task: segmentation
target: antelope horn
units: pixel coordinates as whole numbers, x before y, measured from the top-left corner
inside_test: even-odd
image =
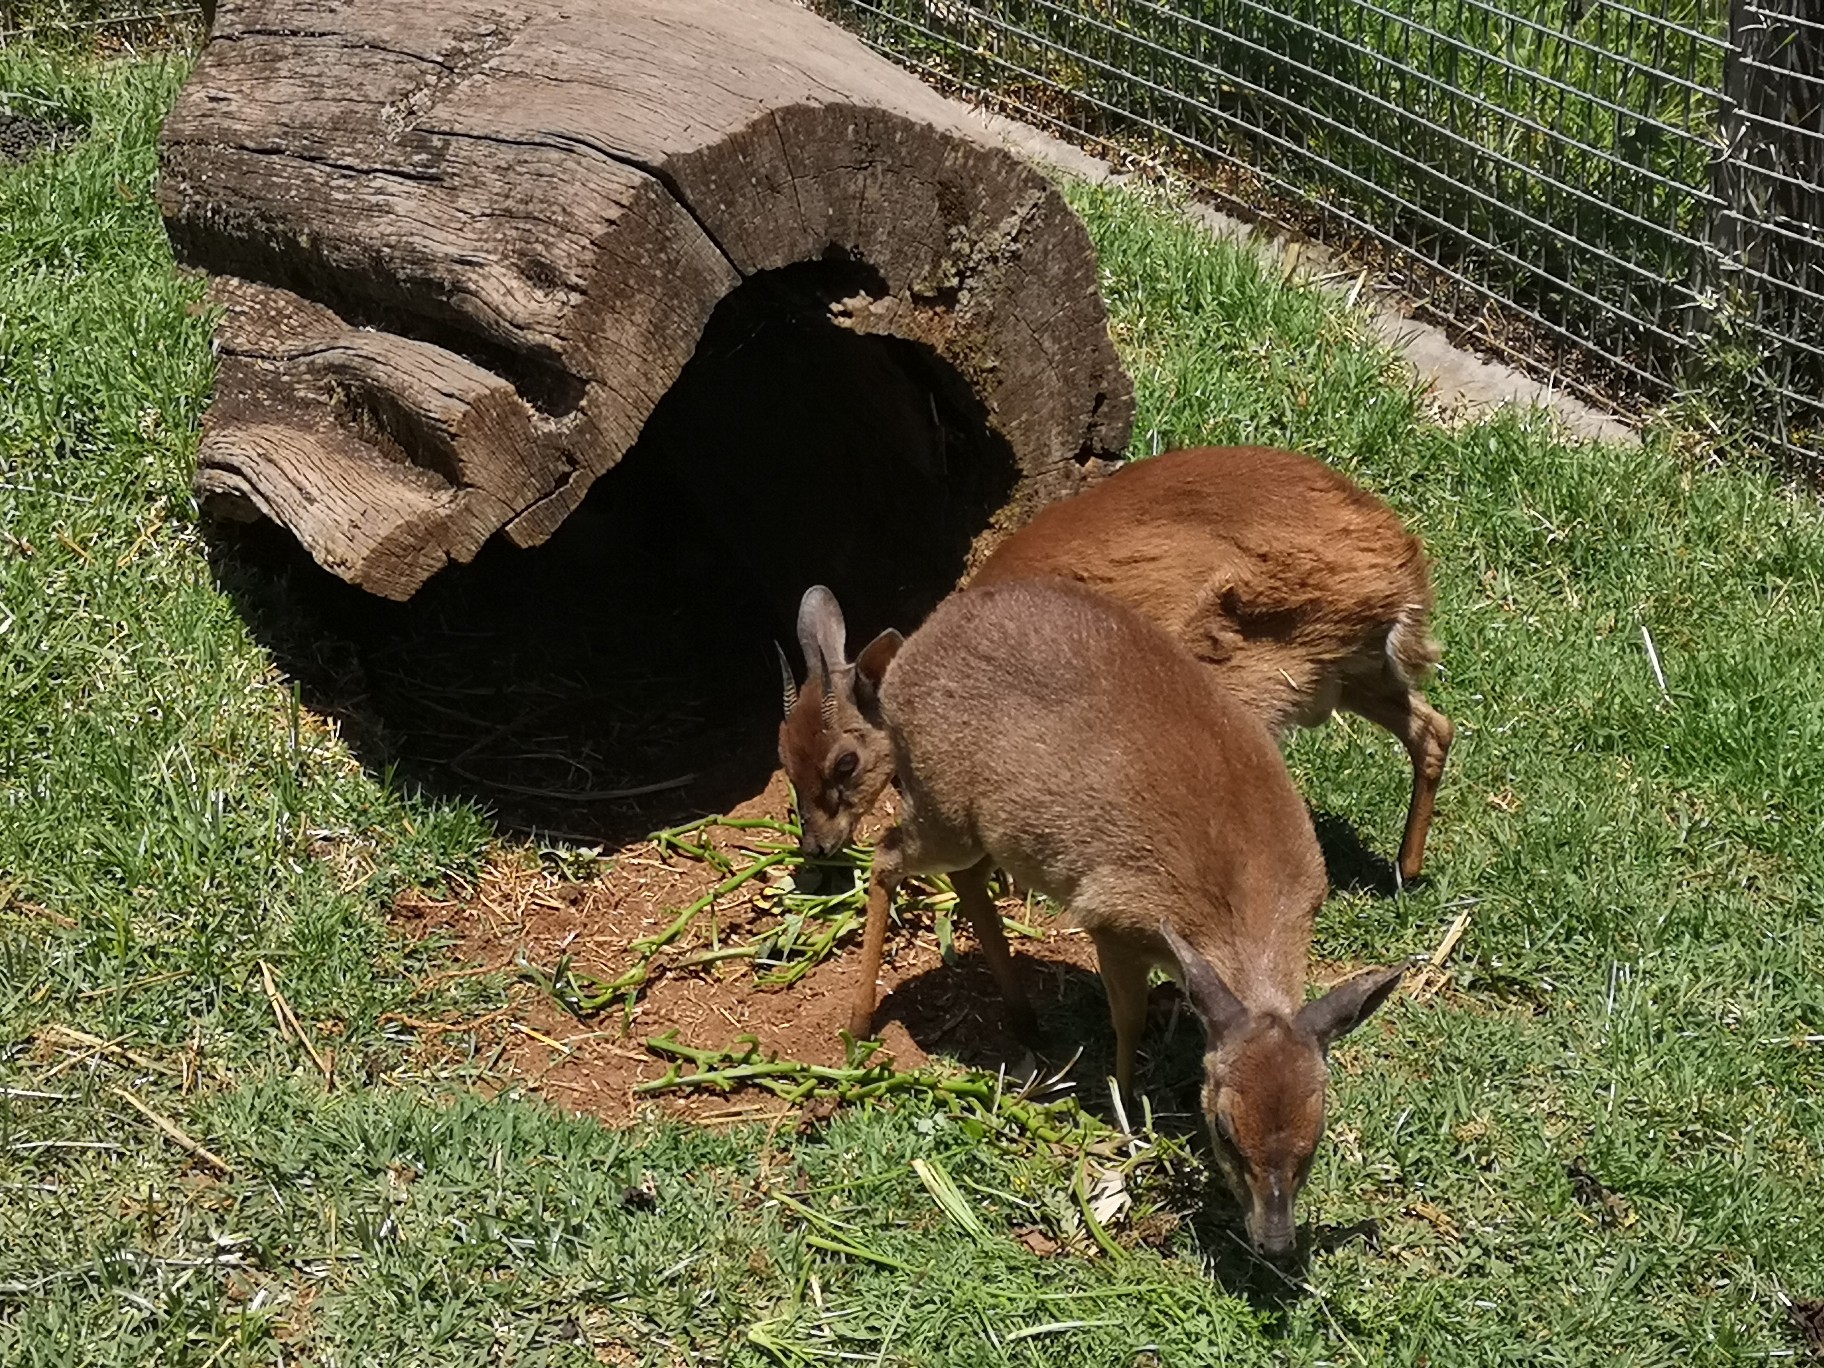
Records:
[[[782,678],[784,711],[788,717],[793,710],[797,699],[797,687],[792,669],[782,647],[776,642],[774,643]]]
[[[821,703],[823,721],[827,727],[835,728],[837,720],[837,703],[832,676],[826,667],[823,682],[823,693]]]

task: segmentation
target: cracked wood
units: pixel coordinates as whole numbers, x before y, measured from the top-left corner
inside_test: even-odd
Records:
[[[799,263],[832,260],[864,267],[870,287],[837,310],[840,324],[928,346],[967,382],[1017,462],[1022,479],[999,523],[1012,526],[1122,453],[1132,417],[1131,388],[1112,351],[1087,234],[1039,174],[964,126],[951,106],[836,27],[783,0],[459,0],[421,8],[360,0],[243,0],[220,7],[209,43],[162,134],[160,201],[179,262],[208,273],[221,314],[218,396],[205,422],[196,487],[211,511],[279,521],[329,570],[380,595],[404,599],[446,562],[467,560],[495,534],[526,546],[545,540],[627,450],[689,360],[716,306],[750,276]]]

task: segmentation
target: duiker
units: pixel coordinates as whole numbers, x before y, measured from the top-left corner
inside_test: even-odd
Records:
[[[1412,795],[1396,867],[1403,881],[1419,876],[1438,783],[1454,736],[1450,720],[1429,706],[1422,689],[1440,654],[1429,632],[1432,595],[1424,551],[1386,505],[1319,461],[1278,449],[1244,447],[1183,450],[1136,462],[1075,497],[1050,505],[997,548],[970,581],[976,586],[1052,576],[1071,579],[1127,604],[1163,627],[1279,739],[1294,726],[1317,726],[1339,707],[1373,721],[1401,739],[1413,767]],[[781,756],[801,796],[818,793],[829,807],[803,813],[806,848],[820,854],[844,843],[887,780],[872,767],[878,756],[859,752],[847,660],[823,658],[804,641],[809,679],[782,734]]]
[[[1284,1254],[1295,1241],[1294,1207],[1323,1128],[1327,1047],[1363,1021],[1397,985],[1400,969],[1371,970],[1306,1004],[1306,966],[1313,916],[1326,891],[1325,869],[1306,809],[1267,730],[1157,625],[1124,605],[1060,579],[975,586],[949,598],[909,640],[887,632],[847,664],[844,622],[833,594],[818,585],[804,595],[799,629],[825,677],[813,739],[837,738],[816,754],[800,756],[790,720],[781,735],[806,813],[842,814],[877,798],[890,761],[902,792],[898,818],[876,848],[854,1033],[870,1033],[890,898],[905,876],[948,872],[1019,1030],[1034,1023],[985,882],[993,866],[1059,903],[1094,940],[1116,1035],[1116,1082],[1130,1093],[1151,967],[1178,977],[1207,1030],[1203,1103],[1219,1165],[1244,1209],[1250,1238],[1263,1253]]]
[[[1320,461],[1288,451],[1258,447],[1186,449],[1135,462],[1076,497],[1049,505],[996,549],[971,580],[974,586],[1053,575],[1069,578],[1120,600],[1163,626],[1275,735],[1321,724],[1339,707],[1387,729],[1403,743],[1413,770],[1412,794],[1397,866],[1402,881],[1419,876],[1438,784],[1455,734],[1451,721],[1428,705],[1423,690],[1441,653],[1428,632],[1433,600],[1424,550],[1387,505]]]

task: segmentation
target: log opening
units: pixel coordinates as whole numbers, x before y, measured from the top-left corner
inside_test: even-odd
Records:
[[[726,809],[759,792],[772,773],[781,692],[773,642],[793,651],[794,606],[809,581],[834,585],[848,610],[853,638],[919,621],[964,573],[970,549],[1018,480],[1017,464],[960,375],[928,349],[900,339],[859,336],[832,320],[830,307],[867,282],[849,262],[808,263],[752,278],[721,302],[698,349],[629,452],[546,543],[529,549],[495,541],[469,564],[447,567],[407,602],[391,602],[341,583],[268,529],[235,539],[223,572],[286,670],[307,683],[310,705],[336,716],[362,763],[449,796],[481,799],[507,823],[620,842],[697,811]]]
[[[551,791],[641,786],[703,768],[661,744],[695,716],[704,755],[749,754],[719,727],[769,739],[778,678],[771,653],[807,583],[828,582],[844,596],[854,634],[915,623],[999,535],[1115,464],[1130,435],[1133,392],[1114,354],[1087,232],[1045,178],[968,127],[960,111],[835,27],[786,0],[451,0],[421,8],[366,0],[230,0],[161,136],[160,203],[178,262],[209,274],[221,366],[200,446],[196,490],[209,515],[278,525],[323,571],[366,594],[322,592],[324,639],[347,640],[366,665],[376,755],[433,750],[472,774],[490,729],[527,746]],[[523,712],[558,719],[591,692],[615,724],[553,723],[534,747]],[[425,692],[458,677],[492,712]],[[733,790],[700,783],[688,804],[722,806]],[[433,747],[428,715],[469,717]]]

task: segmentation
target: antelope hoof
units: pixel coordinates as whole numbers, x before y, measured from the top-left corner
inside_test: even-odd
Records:
[[[1423,858],[1422,853],[1402,854],[1397,863],[1398,886],[1402,889],[1409,888],[1418,882],[1422,875]]]

